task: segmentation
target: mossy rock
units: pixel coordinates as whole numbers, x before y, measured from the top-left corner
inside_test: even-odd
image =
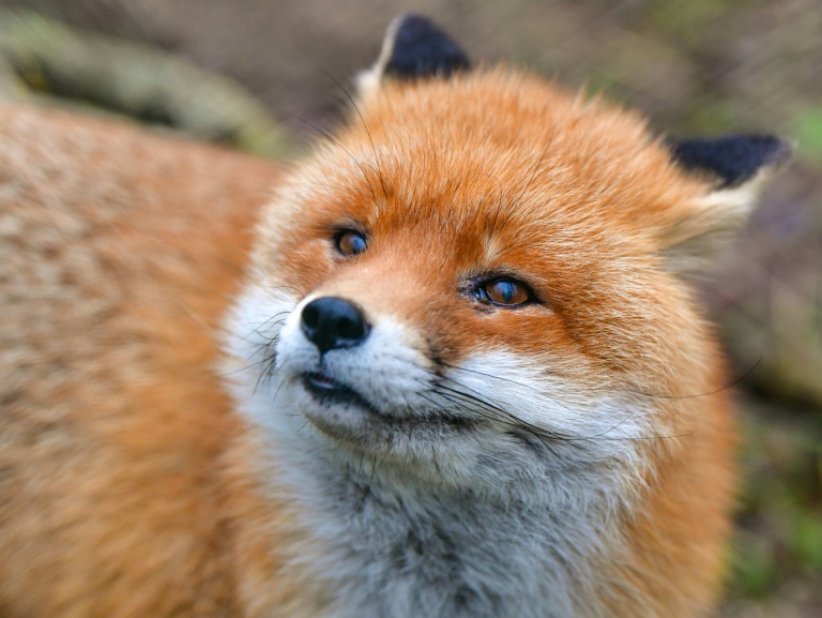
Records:
[[[32,12],[0,10],[0,96],[20,98],[23,88],[40,98],[45,97],[71,105],[82,105],[130,117],[146,123],[171,127],[200,139],[233,146],[252,153],[272,157],[282,157],[291,149],[283,132],[265,107],[235,82],[202,69],[169,53],[147,46],[76,30]]]

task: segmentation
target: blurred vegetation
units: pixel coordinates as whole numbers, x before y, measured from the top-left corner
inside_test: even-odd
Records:
[[[281,157],[290,150],[285,135],[264,106],[232,80],[203,70],[176,56],[142,45],[66,27],[59,22],[30,11],[18,10],[0,10],[0,79],[5,86],[0,91],[13,98],[24,98],[37,94],[40,101],[58,98],[63,104],[123,116],[147,123],[173,128],[203,140],[230,145],[259,155]]]
[[[337,122],[346,97],[335,80],[343,82],[376,58],[385,26],[394,15],[410,9],[430,15],[456,36],[477,61],[505,60],[530,67],[574,88],[582,86],[647,113],[655,130],[678,135],[765,131],[782,134],[796,142],[796,159],[767,192],[741,243],[728,255],[715,278],[702,284],[702,300],[719,323],[742,383],[745,481],[741,498],[725,616],[817,617],[822,606],[822,127],[822,4],[817,0],[561,0],[418,0],[412,4],[394,1],[270,0],[0,0],[0,92],[0,96],[55,96],[189,132],[196,136],[275,156],[285,153],[289,143],[301,143]]]

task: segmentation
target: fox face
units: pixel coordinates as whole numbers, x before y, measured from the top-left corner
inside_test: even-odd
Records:
[[[251,298],[242,304],[245,319],[259,331],[266,360],[259,365],[283,402],[301,411],[310,425],[343,452],[374,454],[442,482],[461,475],[486,477],[499,462],[513,475],[512,460],[551,459],[548,453],[564,444],[574,456],[550,462],[560,468],[583,457],[594,463],[615,456],[631,440],[685,431],[657,399],[710,390],[705,331],[688,290],[678,277],[675,252],[695,238],[717,232],[738,212],[720,212],[727,204],[708,205],[711,183],[682,171],[668,147],[650,133],[640,117],[560,90],[538,79],[502,68],[405,79],[387,79],[359,101],[350,125],[322,147],[279,193],[261,226]]]
[[[774,137],[744,136],[670,143],[652,134],[641,117],[512,69],[497,67],[471,69],[464,53],[430,22],[410,16],[393,25],[377,66],[364,75],[348,124],[325,143],[282,185],[260,222],[249,282],[230,320],[232,354],[245,362],[245,375],[232,386],[241,409],[269,437],[294,487],[319,512],[327,508],[318,494],[333,494],[349,482],[420,505],[432,491],[486,497],[497,504],[536,503],[573,522],[557,524],[541,548],[559,546],[560,562],[578,562],[572,575],[558,575],[560,566],[545,567],[535,588],[575,588],[577,593],[554,594],[558,615],[580,614],[585,592],[597,587],[585,561],[567,556],[627,551],[624,531],[614,530],[606,544],[599,533],[626,513],[642,513],[642,494],[668,461],[690,448],[688,438],[716,425],[703,409],[724,405],[705,398],[725,384],[719,355],[686,278],[744,218],[765,170],[784,159],[787,147]],[[512,606],[491,604],[492,593],[473,591],[485,598],[481,615],[504,615]],[[393,520],[384,521],[400,537],[408,532]],[[330,544],[353,531],[337,527]]]

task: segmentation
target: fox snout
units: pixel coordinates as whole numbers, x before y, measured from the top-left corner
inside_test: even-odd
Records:
[[[372,326],[367,320],[363,310],[355,304],[345,299],[331,296],[325,296],[313,300],[306,305],[301,312],[300,325],[301,331],[309,341],[315,345],[321,354],[334,349],[348,348],[360,345],[369,335]]]

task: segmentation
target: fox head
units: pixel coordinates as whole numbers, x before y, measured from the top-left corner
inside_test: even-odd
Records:
[[[685,275],[701,266],[745,220],[761,182],[789,151],[784,142],[769,136],[738,136],[676,142],[653,134],[640,116],[578,93],[569,93],[537,77],[505,67],[472,67],[465,53],[441,31],[421,17],[404,16],[391,26],[378,63],[360,77],[347,124],[297,167],[260,219],[249,281],[232,318],[233,352],[247,364],[248,379],[235,388],[249,417],[304,458],[331,458],[343,467],[371,460],[398,477],[441,486],[500,492],[518,482],[541,484],[546,478],[630,470],[641,475],[658,444],[671,449],[701,422],[693,398],[722,387],[721,362]]]

